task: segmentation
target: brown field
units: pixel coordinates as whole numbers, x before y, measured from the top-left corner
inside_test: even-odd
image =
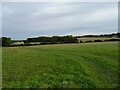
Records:
[[[80,41],[89,41],[100,40],[105,41],[103,40],[115,39],[120,39],[118,38],[110,38],[98,37],[85,37],[81,38],[76,38]]]

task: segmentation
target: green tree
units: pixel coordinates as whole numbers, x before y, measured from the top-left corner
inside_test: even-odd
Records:
[[[28,40],[24,40],[24,44],[26,45],[30,45],[30,41]]]
[[[2,46],[2,38],[0,36],[0,46]]]
[[[11,42],[11,38],[3,37],[2,38],[2,45],[3,47],[7,47],[11,46],[12,40]]]

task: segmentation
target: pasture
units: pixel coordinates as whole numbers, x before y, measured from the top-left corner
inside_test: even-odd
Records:
[[[2,63],[3,69],[2,67],[3,81],[3,88],[111,88],[118,87],[118,83],[117,85],[118,79],[118,42],[102,42],[98,43],[92,43],[72,44],[62,44],[48,45],[30,46],[10,47],[3,47],[2,50]]]

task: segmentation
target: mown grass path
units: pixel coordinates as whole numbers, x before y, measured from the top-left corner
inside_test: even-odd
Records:
[[[48,45],[33,46],[17,47],[8,47],[2,48],[3,58],[2,56],[3,64],[3,86],[4,88],[8,88],[12,87],[12,88],[16,87],[21,88],[30,87],[35,88],[33,87],[40,88],[56,87],[59,88],[61,87],[66,88],[66,87],[73,88],[102,88],[109,87],[107,88],[117,87],[118,75],[118,43],[116,42],[102,42],[100,43],[90,43],[78,44]]]

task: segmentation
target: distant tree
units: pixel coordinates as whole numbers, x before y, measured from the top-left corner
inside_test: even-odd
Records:
[[[28,40],[24,40],[24,44],[27,45],[31,44],[30,43],[30,41]]]
[[[12,40],[11,42],[11,38],[3,37],[2,38],[2,45],[3,47],[7,47],[11,46]]]
[[[80,43],[83,43],[82,39],[81,41],[80,39]]]
[[[117,37],[120,38],[120,33],[117,33]]]
[[[0,46],[2,46],[2,38],[0,38]]]

